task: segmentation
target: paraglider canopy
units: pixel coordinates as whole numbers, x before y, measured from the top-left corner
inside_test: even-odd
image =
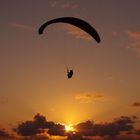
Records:
[[[75,26],[85,31],[86,32],[95,39],[97,43],[100,43],[101,40],[99,34],[97,32],[90,24],[83,20],[78,18],[72,17],[62,17],[60,18],[53,19],[49,21],[48,21],[41,26],[38,31],[39,34],[43,34],[44,29],[49,25],[55,23],[67,23]]]

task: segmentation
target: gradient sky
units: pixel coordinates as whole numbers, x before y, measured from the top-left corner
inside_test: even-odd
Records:
[[[140,118],[140,42],[140,0],[101,0],[28,0],[0,0],[0,87],[0,125],[5,126],[14,125],[19,122],[32,117],[34,114],[39,113],[46,115],[47,119],[63,123],[72,123],[74,124],[89,119],[97,121],[109,121],[109,120],[122,115],[136,116]],[[48,27],[43,35],[38,35],[38,29],[45,21],[55,18],[62,17],[64,16],[74,16],[85,20],[93,26],[99,32],[102,42],[98,44],[86,34],[71,26],[64,24],[54,24]],[[74,76],[72,79],[68,80],[66,76],[66,65],[74,68]]]

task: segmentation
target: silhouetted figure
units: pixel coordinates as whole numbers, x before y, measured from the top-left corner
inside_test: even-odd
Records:
[[[73,70],[71,69],[72,70],[67,69],[67,75],[68,79],[72,78],[73,74]]]

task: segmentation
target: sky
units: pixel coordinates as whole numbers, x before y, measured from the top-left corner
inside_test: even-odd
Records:
[[[140,0],[107,0],[109,1],[101,0],[32,0],[28,1],[22,0],[0,0],[0,73],[0,127],[7,129],[12,128],[20,122],[27,120],[31,120],[38,113],[46,116],[47,120],[57,123],[68,124],[76,124],[90,120],[97,122],[109,122],[121,116],[134,116],[140,118],[140,68],[140,19],[139,15],[140,11]],[[65,16],[76,17],[85,20],[96,29],[100,36],[101,40],[99,44],[86,33],[77,28],[67,24],[53,24],[47,27],[43,35],[38,35],[38,30],[41,25],[47,21],[56,18]],[[68,67],[74,69],[74,74],[72,79],[67,79],[66,71]],[[135,125],[140,128],[138,121]]]

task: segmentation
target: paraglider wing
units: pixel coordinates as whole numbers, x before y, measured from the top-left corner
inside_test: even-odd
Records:
[[[62,18],[57,18],[49,21],[45,23],[39,28],[38,32],[39,34],[43,34],[44,29],[49,25],[55,23],[66,23],[71,24],[77,27],[78,27],[86,32],[94,38],[97,42],[98,43],[100,43],[101,39],[100,41],[100,37],[95,29],[89,24],[83,20],[77,18],[71,17],[60,17]]]

